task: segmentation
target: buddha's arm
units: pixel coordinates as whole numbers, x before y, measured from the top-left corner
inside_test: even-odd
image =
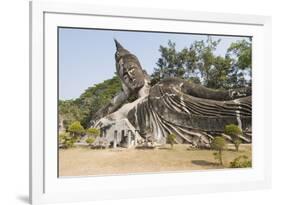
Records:
[[[95,120],[96,121],[104,117],[105,116],[110,114],[114,112],[124,104],[127,100],[129,96],[126,92],[122,91],[112,99],[111,100],[111,101],[100,109],[95,113],[94,114],[92,120],[92,124],[95,124]]]
[[[181,88],[181,91],[185,93],[195,97],[213,100],[222,100],[220,101],[228,100],[232,100],[243,97],[250,96],[251,94],[251,87],[247,87],[243,88],[226,90],[221,90],[211,89],[204,86],[188,82],[185,82]]]

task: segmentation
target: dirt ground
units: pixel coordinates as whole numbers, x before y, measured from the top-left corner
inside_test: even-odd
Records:
[[[110,175],[134,173],[159,172],[184,171],[196,170],[217,169],[225,168],[218,165],[213,155],[214,151],[210,150],[195,150],[191,149],[186,145],[175,145],[173,150],[168,145],[160,148],[151,150],[129,149],[118,149],[94,150],[87,147],[76,147],[68,149],[59,149],[59,176],[78,176],[101,175]],[[240,151],[236,152],[233,145],[228,145],[228,150],[223,152],[224,167],[228,167],[230,162],[235,158],[241,155],[246,155],[251,159],[252,152],[251,149],[251,145],[240,145]]]

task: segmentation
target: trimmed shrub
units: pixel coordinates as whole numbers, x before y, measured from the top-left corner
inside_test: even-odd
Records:
[[[88,128],[87,131],[87,133],[89,136],[96,137],[100,135],[100,130],[96,128]]]
[[[176,135],[173,133],[172,133],[168,135],[166,141],[167,144],[170,144],[172,150],[173,148],[173,146],[176,142]]]
[[[239,151],[239,147],[242,142],[239,138],[239,135],[242,134],[242,131],[239,126],[238,126],[234,124],[230,124],[225,126],[225,131],[224,129],[225,134],[229,135],[233,138],[233,142],[236,150],[237,152]]]
[[[225,134],[232,136],[236,136],[237,135],[242,134],[242,131],[239,126],[238,126],[234,124],[230,124],[225,126],[225,131],[224,129]]]
[[[222,153],[224,149],[225,149],[227,144],[226,145],[226,140],[222,137],[218,136],[214,138],[211,143],[211,148],[217,151],[217,152],[214,153],[214,156],[216,160],[218,160],[220,165],[223,165]]]
[[[231,162],[230,163],[230,168],[243,168],[252,167],[252,161],[248,159],[248,157],[244,155],[240,156],[236,158]]]
[[[75,137],[70,136],[70,134],[66,132],[62,132],[64,133],[60,133],[59,136],[59,142],[61,145],[61,147],[66,149],[74,146],[74,144],[76,141]]]
[[[79,121],[77,121],[73,122],[68,128],[68,130],[73,136],[74,137],[79,137],[83,134],[85,133],[84,127],[81,125]]]
[[[86,143],[90,146],[95,142],[95,138],[90,136],[90,138],[89,136],[86,140]]]
[[[242,142],[239,138],[237,138],[233,141],[236,151],[238,152],[239,151],[239,147]]]

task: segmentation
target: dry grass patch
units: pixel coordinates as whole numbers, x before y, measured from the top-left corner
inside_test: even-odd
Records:
[[[74,176],[97,175],[109,175],[135,173],[156,172],[162,172],[198,170],[215,169],[224,168],[217,165],[217,162],[214,158],[212,150],[192,150],[186,145],[174,145],[174,149],[170,149],[168,145],[158,149],[149,150],[133,149],[117,149],[95,150],[84,147],[77,147],[64,150],[65,149],[59,149],[59,176]],[[228,166],[233,159],[241,155],[247,155],[251,160],[251,145],[240,145],[240,152],[235,152],[234,146],[230,145],[228,150],[223,153],[224,164]]]

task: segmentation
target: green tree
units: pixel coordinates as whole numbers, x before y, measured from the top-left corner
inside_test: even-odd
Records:
[[[216,58],[214,54],[214,52],[220,42],[220,40],[214,41],[209,35],[206,41],[195,41],[194,43],[194,47],[197,57],[198,61],[196,63],[197,69],[199,72],[199,76],[202,80],[203,84],[204,85],[211,88],[216,88],[219,87],[215,84],[218,82],[214,78],[214,74],[212,78],[212,73],[215,73],[216,67],[214,66]]]
[[[249,41],[243,40],[235,42],[231,44],[227,51],[227,56],[231,57],[232,60],[231,71],[229,74],[229,82],[227,82],[233,86],[231,87],[240,87],[251,86],[252,65],[252,50],[251,48],[252,44],[252,40],[250,39]]]
[[[251,41],[238,41],[232,44],[231,45],[224,56],[215,55],[215,51],[222,40],[213,40],[211,36],[207,36],[207,40],[195,41],[188,47],[186,47],[178,51],[176,49],[176,44],[169,40],[168,45],[166,46],[160,46],[159,51],[161,55],[157,62],[152,75],[152,86],[161,80],[161,79],[169,77],[177,77],[190,80],[196,83],[200,83],[210,88],[220,89],[221,88],[235,88],[250,85],[249,83],[247,84],[251,77],[249,73],[251,70]]]
[[[173,148],[173,146],[176,142],[176,135],[173,133],[172,133],[168,135],[167,138],[166,143],[169,144],[170,144],[172,150]]]
[[[214,158],[218,160],[220,165],[223,165],[223,161],[222,154],[223,150],[225,149],[227,144],[226,143],[225,139],[222,137],[218,136],[214,138],[211,143],[211,148],[217,151],[217,152],[214,153]]]
[[[59,100],[59,116],[63,119],[64,127],[68,128],[72,123],[76,121],[80,121],[82,126],[86,128],[90,126],[90,122],[92,118],[94,113],[95,113],[101,108],[107,104],[117,93],[121,91],[121,84],[120,80],[116,75],[112,78],[104,81],[102,83],[96,84],[86,89],[81,95],[81,96],[75,99],[67,100]]]
[[[235,62],[235,63],[239,68],[243,70],[246,69],[251,69],[252,65],[252,61],[251,42],[251,38],[250,41],[242,40],[231,44],[227,51],[228,51],[228,53],[233,55],[237,58]]]
[[[215,57],[214,58],[213,63],[211,67],[208,72],[208,76],[209,76],[208,80],[204,82],[205,86],[210,88],[219,89],[223,88],[226,89],[230,88],[228,84],[228,74],[230,71],[231,63],[231,59],[228,57],[217,56]]]
[[[211,88],[218,88],[223,87],[226,77],[227,72],[224,70],[228,70],[230,67],[230,59],[226,59],[219,56],[217,57],[213,54],[220,41],[221,40],[213,41],[210,36],[206,41],[195,41],[191,44],[189,48],[184,48],[180,51],[176,51],[176,44],[169,41],[167,47],[161,46],[159,50],[161,54],[161,56],[156,64],[158,66],[154,69],[154,73],[152,75],[152,85],[158,82],[162,79],[168,77],[177,77],[181,78],[188,79],[193,82],[200,84],[201,83]]]
[[[77,121],[73,122],[68,128],[68,130],[72,135],[73,137],[77,139],[78,137],[82,137],[81,136],[85,131],[83,127],[80,123],[79,121]]]
[[[239,151],[239,147],[242,142],[239,137],[240,134],[242,134],[242,131],[239,126],[238,126],[234,124],[230,124],[225,126],[225,131],[224,129],[225,134],[229,135],[233,138],[233,142],[235,146],[235,148],[237,152]]]
[[[82,118],[82,113],[79,107],[74,100],[68,100],[62,101],[64,100],[59,100],[59,117],[63,119],[63,126],[66,128],[68,128],[72,122],[73,123],[75,121],[80,121]]]
[[[168,77],[178,77],[182,78],[185,72],[184,69],[183,65],[184,61],[180,59],[182,56],[180,57],[178,52],[177,52],[175,47],[176,45],[177,44],[173,43],[169,40],[168,42],[168,46],[166,47],[160,45],[159,51],[161,54],[161,56],[156,63],[157,67],[152,75],[152,84],[156,84],[158,82],[162,79]]]

